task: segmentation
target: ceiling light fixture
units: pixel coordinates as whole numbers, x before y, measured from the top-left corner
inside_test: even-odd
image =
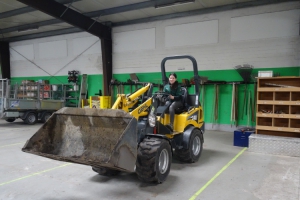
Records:
[[[18,32],[25,32],[37,30],[40,28],[37,26],[33,27],[22,28],[18,29]]]
[[[156,9],[165,8],[175,6],[186,4],[193,3],[196,1],[194,0],[178,0],[180,1],[175,1],[172,3],[170,3],[158,5],[155,6]]]

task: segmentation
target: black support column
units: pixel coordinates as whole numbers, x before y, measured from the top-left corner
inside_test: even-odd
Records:
[[[112,77],[112,45],[111,32],[111,28],[96,21],[63,5],[53,0],[38,0],[40,1],[34,0],[17,0],[40,11],[50,15],[54,17],[72,25],[100,38],[101,42],[102,55],[103,71],[103,85],[104,95],[108,95],[109,82]]]
[[[102,54],[103,72],[103,84],[104,82],[103,89],[104,90],[103,92],[105,96],[109,95],[109,85],[112,78],[112,41],[110,40],[102,39],[101,42]]]
[[[6,42],[1,41],[0,44],[0,64],[1,68],[2,78],[6,78],[9,79],[11,78],[10,69],[10,59],[9,44],[10,43]]]

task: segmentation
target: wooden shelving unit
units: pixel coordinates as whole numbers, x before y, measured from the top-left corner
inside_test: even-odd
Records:
[[[272,77],[268,78],[258,78],[257,91],[257,101],[256,124],[256,133],[259,134],[292,137],[300,137],[300,77]]]

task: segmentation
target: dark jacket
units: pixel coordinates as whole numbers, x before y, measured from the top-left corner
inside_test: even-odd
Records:
[[[166,84],[164,87],[163,92],[168,93],[166,94],[170,94],[175,97],[173,98],[175,99],[170,99],[171,102],[177,101],[181,101],[182,93],[180,85],[179,87],[177,80],[174,84],[175,87],[172,89],[170,85],[171,84]]]

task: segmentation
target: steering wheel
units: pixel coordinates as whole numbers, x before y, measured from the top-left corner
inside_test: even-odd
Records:
[[[155,94],[155,98],[159,99],[160,102],[164,103],[169,100],[169,95],[171,95],[165,92],[156,92]]]

